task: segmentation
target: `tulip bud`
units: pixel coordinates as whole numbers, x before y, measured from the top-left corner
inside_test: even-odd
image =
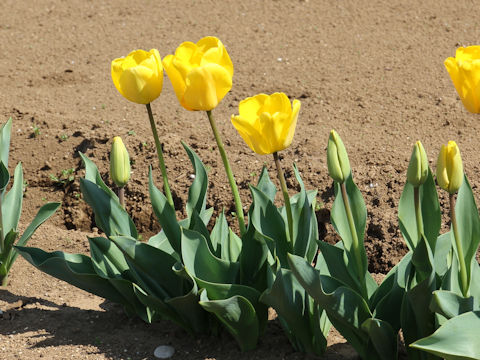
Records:
[[[113,141],[110,156],[110,174],[112,179],[117,186],[121,188],[126,185],[130,178],[130,162],[129,155],[125,146],[121,138],[117,136],[113,138]]]
[[[409,165],[407,172],[407,181],[415,187],[417,187],[425,183],[428,175],[428,160],[423,146],[420,141],[417,141],[413,149]]]
[[[332,129],[328,140],[327,153],[327,162],[329,174],[333,179],[335,181],[341,184],[345,181],[350,174],[351,170],[347,152],[343,143],[341,139],[337,133]]]
[[[462,162],[459,149],[455,141],[449,141],[447,146],[443,145],[442,146],[438,159],[436,173],[438,186],[452,194],[458,191],[463,182],[464,175]]]

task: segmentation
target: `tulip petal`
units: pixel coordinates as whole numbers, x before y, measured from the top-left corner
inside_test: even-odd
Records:
[[[265,143],[264,138],[262,135],[251,121],[239,115],[240,116],[232,116],[231,119],[232,123],[240,135],[251,150],[258,154],[264,155],[269,153],[265,148]]]
[[[447,147],[444,145],[442,145],[437,162],[436,174],[437,180],[438,185],[443,189],[447,191],[448,191],[449,184],[449,180],[447,170]]]
[[[285,140],[284,139],[285,148],[290,146],[293,140],[299,113],[301,106],[301,102],[298,100],[294,100],[292,106],[292,112],[289,121],[288,126],[285,128],[284,133],[282,136]]]
[[[208,111],[214,109],[232,87],[232,79],[228,71],[219,65],[215,64],[208,64],[204,66],[193,68],[188,74],[185,81],[186,86],[185,93],[183,97],[182,105],[193,110],[201,110]]]
[[[186,85],[184,79],[181,74],[173,64],[174,56],[170,54],[163,58],[163,65],[168,76],[170,80],[175,93],[178,100],[181,104],[183,101],[183,96],[185,92]],[[193,109],[188,108],[189,111]]]
[[[233,65],[231,60],[222,42],[218,38],[212,37],[206,37],[197,42],[198,49],[203,53],[202,61],[200,65],[202,66],[209,62],[217,64],[221,66],[228,71],[231,77],[233,77]]]
[[[239,105],[239,115],[245,119],[249,119],[251,122],[255,122],[257,117],[259,116],[262,111],[264,103],[268,99],[268,95],[264,94],[257,94],[259,95],[242,100]]]
[[[464,175],[462,162],[460,152],[457,145],[454,141],[449,141],[447,147],[446,164],[446,168],[448,176],[449,182],[448,187],[448,191],[451,193],[458,191],[463,182]]]
[[[459,94],[467,110],[473,113],[477,113],[480,112],[480,92],[479,94],[480,86],[480,60],[464,61],[460,61],[456,60],[459,68],[459,76],[463,81],[461,92]]]

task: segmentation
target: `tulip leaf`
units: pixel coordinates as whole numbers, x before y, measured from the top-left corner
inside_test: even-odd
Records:
[[[449,263],[450,258],[449,254],[452,248],[451,236],[450,232],[448,232],[439,236],[438,237],[436,243],[434,255],[434,267],[436,272],[439,277],[443,277],[446,273],[450,265]]]
[[[13,263],[12,257],[17,254],[13,247],[15,240],[17,239],[18,233],[11,229],[5,236],[3,240],[3,248],[0,254],[0,266],[2,269],[0,272],[0,279],[3,279],[4,276],[7,276],[12,263]]]
[[[226,261],[214,256],[211,251],[204,236],[198,232],[193,230],[183,229],[182,234],[182,256],[186,270],[192,276],[199,279],[215,283],[232,284],[236,283],[239,270],[239,263]]]
[[[8,168],[9,153],[10,145],[11,128],[12,124],[12,118],[9,118],[6,123],[1,126],[0,131],[0,161],[4,164],[5,168],[9,169]]]
[[[271,288],[267,289],[261,296],[260,301],[274,308],[278,315],[286,334],[294,348],[299,351],[320,355],[324,353],[327,345],[326,337],[330,327],[330,322],[326,319],[326,315],[306,292],[290,270],[285,269],[281,269],[277,272],[275,281]]]
[[[242,249],[242,240],[229,228],[228,236],[222,246],[221,258],[230,262],[237,262],[241,253]]]
[[[129,268],[124,256],[121,251],[114,242],[103,237],[98,237],[92,238],[88,237],[89,242],[92,262],[97,273],[101,274],[102,276],[110,278],[121,277],[129,278]]]
[[[188,228],[190,230],[195,231],[201,234],[206,240],[210,251],[214,252],[214,249],[211,241],[210,234],[205,224],[196,210],[193,210],[193,211],[190,218],[190,222]]]
[[[413,348],[433,354],[447,360],[476,360],[480,359],[480,343],[478,340],[478,329],[480,329],[480,311],[475,311],[462,314],[451,319],[446,322],[430,336],[421,339],[410,345]]]
[[[154,185],[152,175],[152,170],[150,166],[149,173],[149,192],[152,205],[154,212],[171,247],[179,254],[181,253],[181,231],[180,226],[177,221],[175,211],[172,207],[163,193]]]
[[[16,231],[21,214],[23,197],[23,172],[21,162],[16,167],[14,173],[14,179],[13,184],[9,192],[6,194],[4,199],[1,204],[2,208],[3,220],[3,230],[5,234],[12,230]]]
[[[475,299],[474,297],[470,297],[466,298],[455,293],[450,291],[442,290],[438,290],[433,293],[433,297],[430,305],[430,309],[436,313],[439,314],[448,320],[454,317],[467,312],[476,310],[480,310],[479,301],[480,299]]]
[[[38,227],[41,225],[56,212],[56,210],[60,207],[61,203],[57,202],[52,202],[46,204],[41,207],[35,217],[25,230],[18,241],[16,245],[19,246],[25,246]],[[15,260],[17,256],[16,250],[14,251],[10,259],[8,264],[8,268],[10,268]]]
[[[80,187],[85,200],[92,208],[95,214],[96,225],[106,233],[108,237],[119,235],[128,235],[137,238],[138,234],[132,220],[131,219],[123,207],[100,186],[86,179],[80,179]]]
[[[10,175],[7,168],[4,164],[4,163],[0,161],[0,194],[3,195],[3,193],[7,186],[10,180]]]
[[[435,249],[435,245],[441,225],[441,214],[436,187],[431,171],[429,169],[427,178],[424,184],[419,186],[419,195],[423,224],[424,234],[432,250]],[[414,186],[407,182],[404,187],[399,203],[398,210],[399,226],[406,243],[410,250],[414,250],[419,241],[418,236],[417,223],[415,214],[414,191]]]
[[[188,217],[192,216],[193,211],[196,210],[200,215],[205,210],[206,202],[206,196],[207,192],[208,182],[207,172],[202,162],[198,156],[187,144],[182,141],[182,144],[194,168],[195,174],[195,178],[192,183],[189,189],[188,196],[187,204],[186,206]]]
[[[480,219],[472,190],[466,176],[465,175],[463,183],[459,190],[455,208],[457,221],[458,232],[464,256],[466,266],[468,283],[469,285],[471,283],[472,275],[472,269],[469,265],[475,257],[480,241]],[[453,247],[457,257],[458,257],[458,250],[453,236],[452,235]]]
[[[202,291],[200,305],[206,310],[216,315],[216,316],[238,343],[242,351],[252,350],[256,347],[260,333],[260,327],[258,318],[257,318],[255,309],[251,302],[242,296],[237,295],[224,300],[210,300],[207,295],[207,291]]]
[[[368,319],[373,317],[365,300],[356,292],[345,286],[337,280],[329,276],[321,275],[319,271],[315,269],[304,259],[298,256],[289,254],[288,259],[291,269],[297,279],[307,292],[326,312],[334,327],[346,338],[359,354],[361,358],[368,359],[374,359],[379,357],[370,353],[369,346],[369,338],[367,333],[361,329],[361,325]]]
[[[52,276],[69,283],[83,290],[118,303],[125,304],[125,300],[121,294],[110,284],[108,280],[98,275],[95,271],[91,259],[87,256],[80,254],[70,254],[57,251],[57,252],[48,253],[38,248],[22,247],[16,247],[17,251],[31,264],[40,270]]]
[[[119,202],[117,195],[105,184],[97,167],[94,162],[89,159],[86,155],[81,152],[78,152],[84,164],[85,168],[85,179],[90,181],[96,184],[102,188],[111,198]]]
[[[361,193],[353,181],[351,174],[345,181],[346,191],[352,214],[355,228],[358,240],[358,247],[359,255],[353,254],[353,237],[350,228],[340,184],[335,181],[335,199],[331,211],[331,220],[332,224],[342,240],[348,261],[353,266],[348,266],[348,270],[351,272],[352,276],[356,276],[361,283],[367,271],[367,258],[364,246],[364,235],[366,223],[366,218],[367,214],[365,204]],[[361,266],[361,274],[353,264],[357,263],[358,256],[359,256],[362,262],[356,266]]]
[[[285,223],[281,214],[269,198],[260,190],[252,186],[250,186],[253,199],[253,209],[250,217],[250,221],[255,228],[263,237],[273,256],[278,256],[283,267],[287,268],[288,266],[286,257],[287,253],[291,252],[292,248],[287,239]]]
[[[171,270],[176,263],[176,259],[151,245],[140,242],[130,237],[120,236],[110,237],[123,253],[125,257],[132,275],[136,283],[142,287],[146,292],[155,296],[161,299],[166,299],[184,294],[183,281]]]
[[[266,269],[270,269],[267,260],[269,251],[267,246],[263,241],[258,241],[255,237],[260,235],[255,231],[254,227],[249,225],[247,231],[243,234],[241,239],[242,245],[241,252],[239,256],[240,268],[240,278],[242,279],[242,283],[250,285],[258,289],[263,289],[261,291],[267,287],[268,278]]]
[[[386,360],[397,359],[397,338],[396,334],[389,323],[378,319],[372,318],[367,318],[363,323],[361,327],[368,335],[373,346],[374,347],[379,359]]]
[[[264,165],[262,169],[256,188],[262,192],[273,202],[275,201],[275,197],[277,192],[277,189],[271,180],[269,176],[267,167]]]
[[[210,235],[213,251],[216,257],[221,257],[222,249],[222,245],[227,241],[229,234],[229,228],[223,210],[222,211],[217,218],[214,226]]]

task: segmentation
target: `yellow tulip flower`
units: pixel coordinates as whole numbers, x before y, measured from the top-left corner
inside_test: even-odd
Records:
[[[111,66],[111,74],[113,82],[120,94],[130,101],[141,104],[148,104],[157,98],[161,94],[163,83],[163,69],[161,59],[158,50],[153,49],[148,52],[143,50],[137,50],[133,51],[124,58],[118,58],[112,61]]]
[[[239,105],[239,116],[232,115],[231,120],[234,126],[247,144],[253,151],[259,154],[270,154],[287,148],[292,142],[299,112],[301,105],[300,100],[294,100],[292,105],[288,97],[283,93],[275,93],[271,95],[261,94],[242,100]]]
[[[438,159],[436,173],[438,186],[452,194],[458,191],[463,182],[464,174],[462,161],[458,147],[455,141],[449,141],[447,146],[443,145],[442,146]]]
[[[455,87],[465,107],[469,112],[476,113],[480,113],[480,46],[470,46],[465,48],[461,47],[457,49],[455,58],[451,57],[447,58],[444,63],[446,68],[449,73]]]
[[[186,109],[191,111],[196,110],[200,110],[209,111],[215,108],[232,87],[233,65],[229,56],[224,46],[220,40],[215,37],[205,37],[195,44],[191,42],[184,42],[177,48],[174,55],[167,55],[163,60],[163,64],[166,72],[171,82],[176,95],[181,105]]]

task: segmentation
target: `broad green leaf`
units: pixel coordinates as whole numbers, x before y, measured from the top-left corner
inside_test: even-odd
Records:
[[[256,187],[267,196],[267,198],[274,202],[277,190],[275,186],[271,180],[269,176],[267,167],[264,165],[262,169],[260,177]]]
[[[386,360],[397,359],[397,335],[388,322],[382,321],[378,319],[370,318],[366,319],[362,325],[362,329],[367,333],[373,346],[374,347],[379,359]]]
[[[465,175],[463,183],[459,190],[457,200],[456,206],[455,206],[459,237],[463,251],[467,272],[468,284],[470,284],[472,276],[471,272],[472,270],[470,264],[475,257],[480,241],[480,219],[472,190],[466,176]],[[458,257],[458,251],[453,235],[452,237],[453,247],[457,257]]]
[[[366,218],[367,214],[365,204],[361,193],[353,181],[352,176],[349,176],[345,181],[346,191],[351,210],[356,233],[358,240],[358,249],[359,255],[356,256],[353,252],[353,240],[345,207],[341,189],[341,185],[335,182],[335,200],[331,212],[331,222],[335,229],[342,239],[345,251],[348,261],[348,270],[362,283],[367,271],[367,259],[364,244],[364,235],[366,223]],[[356,265],[357,261],[357,256],[361,259],[360,264]],[[361,270],[358,269],[359,265]]]
[[[175,210],[171,206],[162,192],[154,185],[152,175],[152,170],[150,166],[149,173],[149,189],[150,197],[153,209],[156,216],[168,241],[173,249],[179,254],[181,253],[181,230],[176,218]]]
[[[326,312],[334,327],[346,338],[359,354],[361,358],[368,359],[375,359],[379,357],[369,352],[369,338],[367,333],[361,329],[361,325],[368,319],[373,317],[366,302],[359,294],[347,287],[337,280],[329,276],[322,275],[301,257],[289,254],[288,258],[291,269],[297,279],[307,292]]]
[[[202,291],[200,305],[206,310],[216,315],[216,316],[238,343],[242,351],[252,350],[256,347],[260,333],[259,323],[255,309],[251,303],[245,298],[241,296],[234,296],[230,298],[222,300],[210,300],[207,295],[206,291]]]
[[[443,277],[446,273],[448,269],[451,264],[449,253],[450,253],[452,247],[451,236],[450,232],[448,232],[439,236],[438,237],[436,243],[434,254],[434,265],[435,271],[439,277]]]
[[[80,186],[84,199],[92,208],[95,214],[96,225],[105,232],[107,236],[127,235],[137,239],[138,235],[134,225],[131,219],[123,207],[119,203],[118,201],[111,197],[109,193],[105,191],[102,187],[86,179],[80,179]]]
[[[154,295],[158,298],[163,300],[177,296],[184,295],[183,281],[171,270],[176,262],[175,258],[152,246],[138,241],[132,238],[123,236],[117,237],[111,237],[112,241],[118,246],[125,256],[127,262],[132,275],[136,281],[146,292]]]
[[[38,227],[41,225],[56,212],[56,210],[60,207],[61,203],[57,202],[51,202],[53,203],[48,203],[42,206],[39,210],[35,217],[32,221],[28,226],[21,236],[16,246],[25,246]],[[16,250],[14,251],[10,260],[8,266],[11,267],[17,256]]]
[[[212,245],[213,249],[213,253],[218,257],[221,257],[222,249],[222,244],[225,243],[228,238],[229,228],[223,210],[222,211],[217,218],[214,226],[210,235]]]
[[[48,253],[38,248],[22,247],[16,247],[17,250],[27,261],[40,270],[52,276],[69,283],[81,289],[117,303],[125,304],[126,302],[122,295],[110,284],[108,280],[101,277],[95,271],[91,259],[87,256],[79,254],[71,254],[60,252],[56,252]]]
[[[203,235],[195,231],[183,229],[182,234],[182,257],[188,273],[195,277],[209,282],[227,284],[235,284],[238,276],[239,268],[239,263],[231,263],[216,257],[212,254]]]
[[[129,275],[129,267],[122,252],[113,241],[102,237],[89,238],[90,249],[92,262],[95,268],[96,272],[105,277],[111,278],[120,277],[124,277],[130,280]]]
[[[480,310],[473,312],[468,312],[453,318],[449,320],[444,324],[430,336],[421,339],[410,345],[412,347],[438,356],[447,360],[476,360],[480,359],[480,344],[479,340],[480,318]]]
[[[3,249],[1,249],[0,256],[0,266],[2,269],[0,272],[0,278],[7,276],[10,269],[12,263],[11,258],[16,252],[13,246],[16,239],[18,235],[14,230],[10,230],[5,236],[3,245]],[[1,280],[0,285],[1,287]]]
[[[86,172],[85,173],[85,179],[90,181],[96,184],[102,188],[111,198],[119,202],[119,200],[117,196],[104,182],[97,167],[94,162],[89,159],[84,153],[78,152],[84,164]]]
[[[253,226],[249,226],[247,230],[243,235],[241,240],[242,242],[242,249],[239,257],[240,267],[240,276],[243,284],[251,285],[262,292],[268,285],[268,269],[270,268],[267,261],[267,257],[269,252],[267,245],[263,242],[259,241],[255,238],[256,235],[260,236],[255,230]]]
[[[431,172],[429,168],[428,176],[424,184],[419,187],[419,195],[423,224],[424,234],[431,248],[435,250],[435,245],[441,225],[441,213],[436,186]],[[417,223],[415,214],[414,195],[414,186],[407,182],[402,193],[399,203],[398,210],[399,226],[406,243],[410,250],[414,250],[419,240],[418,237]]]
[[[221,248],[222,249],[221,254],[221,258],[228,261],[233,262],[237,262],[242,251],[242,241],[229,227],[228,237],[224,241]]]
[[[198,156],[187,144],[182,141],[182,144],[194,168],[195,174],[195,178],[192,183],[189,189],[187,203],[186,207],[188,216],[189,218],[192,214],[195,209],[200,215],[204,211],[206,203],[206,196],[207,192],[208,182],[207,172],[202,162]]]
[[[480,298],[476,300],[472,297],[465,298],[453,292],[444,290],[438,290],[434,291],[432,300],[430,306],[430,310],[441,315],[447,319],[450,319],[454,317],[467,312],[476,310],[480,310],[479,303]]]
[[[10,180],[10,175],[7,168],[6,167],[3,162],[0,161],[0,194],[3,198],[3,193],[7,186]]]
[[[293,251],[287,237],[285,223],[281,215],[278,210],[268,197],[263,192],[252,186],[250,186],[253,199],[253,211],[251,212],[250,221],[257,231],[263,236],[273,256],[278,256],[283,267],[288,267],[286,256],[288,252]]]
[[[189,224],[188,229],[189,230],[195,231],[199,233],[205,238],[209,248],[212,252],[214,251],[210,236],[210,233],[207,228],[205,224],[196,210],[193,210],[193,211],[189,220],[190,220]]]
[[[262,295],[260,300],[267,305],[273,307],[282,320],[282,324],[287,335],[294,348],[299,351],[320,355],[324,353],[327,345],[326,337],[330,327],[330,322],[322,323],[320,314],[322,310],[318,306],[309,296],[290,270],[285,269],[281,269],[277,272],[275,281],[271,288],[266,290]]]
[[[12,122],[12,118],[9,118],[6,123],[1,126],[0,131],[0,160],[5,166],[8,170],[8,162],[9,156],[10,142],[11,130]]]
[[[21,214],[23,197],[23,172],[21,162],[16,167],[14,173],[14,179],[12,187],[5,197],[1,205],[2,206],[3,226],[4,234],[12,230],[16,231]]]

